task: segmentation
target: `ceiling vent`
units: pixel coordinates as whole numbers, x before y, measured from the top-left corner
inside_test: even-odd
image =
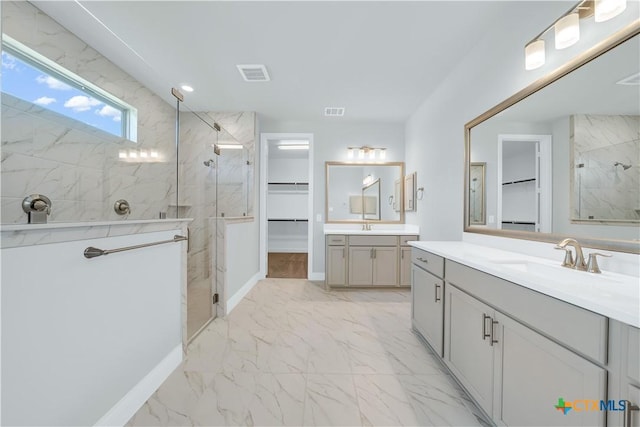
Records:
[[[616,84],[623,85],[640,85],[640,72],[635,74],[627,77],[617,82],[616,83]]]
[[[328,117],[340,117],[344,116],[345,112],[345,108],[343,107],[326,107],[324,110],[324,115]]]
[[[258,82],[271,81],[267,71],[265,66],[260,64],[246,64],[244,65],[237,65],[237,67],[244,80],[248,82]]]

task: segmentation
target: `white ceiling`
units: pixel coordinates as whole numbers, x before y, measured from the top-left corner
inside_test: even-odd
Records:
[[[403,122],[437,86],[489,28],[504,20],[522,16],[526,2],[430,1],[423,2],[313,1],[285,2],[149,1],[35,1],[34,4],[173,105],[170,88],[188,82],[196,91],[185,95],[186,104],[195,111],[255,111],[268,118],[292,120],[320,120],[325,106],[346,107],[346,117],[326,120]],[[236,69],[236,64],[265,64],[271,77],[270,83],[245,83]]]

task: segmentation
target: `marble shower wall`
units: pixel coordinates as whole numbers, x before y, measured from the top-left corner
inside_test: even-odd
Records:
[[[575,199],[573,217],[577,219],[630,220],[640,220],[640,159],[640,116],[574,115],[572,119],[575,175],[574,180],[574,195]],[[626,170],[619,166],[613,166],[617,161],[632,166]]]
[[[153,219],[169,209],[169,204],[175,201],[175,114],[175,109],[63,27],[28,2],[2,2],[2,24],[3,32],[138,109],[138,139],[136,143],[113,136],[30,103],[2,94],[2,186],[1,205],[2,223],[27,223],[27,217],[21,208],[22,198],[33,193],[40,193],[50,197],[53,205],[49,222],[74,222],[131,219]],[[120,150],[157,150],[160,156],[157,162],[127,162],[119,159]],[[128,199],[133,212],[126,216],[117,216],[112,207],[117,199]]]

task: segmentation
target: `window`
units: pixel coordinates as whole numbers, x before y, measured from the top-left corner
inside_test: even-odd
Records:
[[[2,92],[86,124],[116,136],[136,141],[137,131],[137,110],[93,84],[85,80],[54,62],[3,34],[2,47]]]

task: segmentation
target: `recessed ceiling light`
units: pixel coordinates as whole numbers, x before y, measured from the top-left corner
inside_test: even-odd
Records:
[[[221,149],[242,149],[243,147],[242,145],[238,144],[220,144],[217,146]]]
[[[237,67],[244,80],[248,82],[258,82],[271,81],[265,65],[259,64],[243,64],[241,65],[237,65]]]
[[[181,85],[181,89],[185,91],[186,92],[192,92],[194,91],[193,87],[192,87],[188,85]]]
[[[343,107],[325,107],[324,111],[324,115],[328,117],[339,117],[344,116],[345,112],[345,108]]]
[[[309,145],[307,144],[303,145],[278,145],[278,149],[283,150],[307,150],[309,149]]]

